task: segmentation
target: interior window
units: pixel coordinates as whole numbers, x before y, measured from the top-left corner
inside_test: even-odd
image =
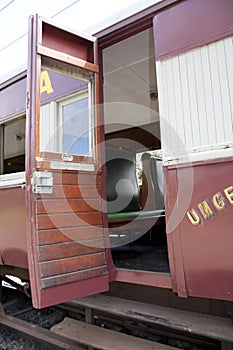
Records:
[[[4,124],[3,125],[3,166],[3,174],[7,174],[20,172],[25,171],[25,123],[26,119],[25,116],[13,120]]]

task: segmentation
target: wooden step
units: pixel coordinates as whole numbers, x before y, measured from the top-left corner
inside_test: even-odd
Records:
[[[69,318],[65,318],[62,322],[52,327],[51,331],[64,337],[68,337],[70,341],[71,340],[77,342],[81,344],[102,350],[171,350],[175,348],[166,345],[139,338],[122,333],[107,329],[97,326]]]
[[[85,308],[90,308],[94,310],[94,312],[120,317],[125,319],[139,321],[155,326],[161,326],[172,330],[181,331],[186,333],[210,338],[225,342],[233,343],[233,325],[231,320],[220,317],[206,315],[194,312],[166,307],[129,300],[109,296],[101,294],[100,294],[84,298],[68,303],[69,304]]]

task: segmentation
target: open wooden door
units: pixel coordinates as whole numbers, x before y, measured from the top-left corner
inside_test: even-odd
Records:
[[[40,308],[108,290],[109,280],[109,261],[111,265],[110,249],[106,248],[108,244],[103,223],[104,217],[102,208],[101,191],[102,186],[100,140],[99,114],[97,109],[98,99],[98,73],[96,41],[93,37],[81,36],[58,27],[36,15],[30,18],[27,105],[27,148],[26,152],[28,235],[28,254],[31,288],[34,307]]]

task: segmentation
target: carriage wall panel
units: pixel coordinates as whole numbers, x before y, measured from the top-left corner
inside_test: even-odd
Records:
[[[19,267],[24,268],[28,268],[27,249],[26,224],[25,196],[25,190],[19,186],[20,187],[15,187],[1,188],[0,199],[0,223],[1,221],[0,230],[0,264],[10,265]]]

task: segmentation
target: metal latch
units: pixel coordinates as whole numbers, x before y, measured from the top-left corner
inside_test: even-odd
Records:
[[[35,171],[34,173],[33,171],[32,185],[32,189],[33,193],[40,194],[52,194],[53,190],[53,176],[52,172],[43,171],[45,172],[39,171]]]

